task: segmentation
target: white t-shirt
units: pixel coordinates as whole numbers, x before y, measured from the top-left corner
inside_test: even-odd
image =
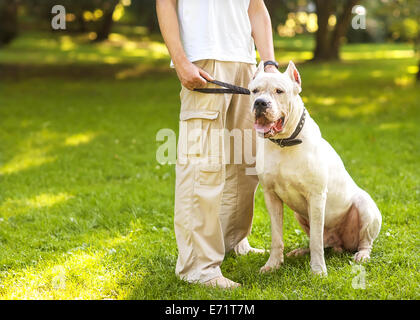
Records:
[[[192,62],[205,59],[213,59],[223,61],[245,62],[246,63],[256,64],[256,55],[254,41],[251,35],[251,26],[248,14],[248,9],[250,0],[178,0],[178,18],[180,26],[180,34],[184,49],[188,59]]]

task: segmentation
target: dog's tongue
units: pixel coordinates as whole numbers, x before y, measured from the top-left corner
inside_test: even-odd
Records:
[[[260,132],[265,133],[270,131],[273,125],[272,123],[259,123],[258,121],[254,123],[254,127],[257,132]]]
[[[283,121],[284,120],[280,119],[274,124],[273,128],[274,126],[275,131],[279,132],[282,131],[283,127]]]
[[[270,122],[267,122],[263,120],[258,119],[254,124],[254,127],[257,132],[267,133],[273,129],[274,129],[275,132],[279,132],[282,131],[283,127],[283,120],[281,119],[274,123]]]

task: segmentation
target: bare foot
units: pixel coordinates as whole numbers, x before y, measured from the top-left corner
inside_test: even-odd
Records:
[[[218,276],[220,277],[215,278],[203,283],[206,286],[215,287],[223,289],[233,289],[238,287],[241,286],[240,284],[233,281],[223,276]]]

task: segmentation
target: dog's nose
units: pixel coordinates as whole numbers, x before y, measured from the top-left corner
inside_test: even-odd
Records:
[[[254,108],[257,109],[257,108],[260,109],[266,109],[268,106],[268,102],[263,99],[257,99],[254,103]]]
[[[265,100],[260,98],[255,101],[254,104],[255,115],[258,117],[265,113],[266,109],[269,107],[269,103]]]

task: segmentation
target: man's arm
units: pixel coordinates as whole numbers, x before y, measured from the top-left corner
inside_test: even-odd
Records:
[[[203,70],[199,68],[188,60],[182,45],[179,32],[179,23],[177,13],[177,0],[156,0],[156,8],[161,32],[167,47],[173,62],[179,79],[184,86],[189,89],[200,88],[205,86],[207,82],[203,78],[210,80],[214,80],[211,76]]]
[[[252,35],[262,61],[275,60],[273,41],[272,29],[271,20],[267,9],[265,5],[263,0],[251,0],[248,10],[248,13],[251,24],[252,30]],[[269,65],[265,68],[265,71],[270,72],[276,72],[277,70],[275,66]]]

